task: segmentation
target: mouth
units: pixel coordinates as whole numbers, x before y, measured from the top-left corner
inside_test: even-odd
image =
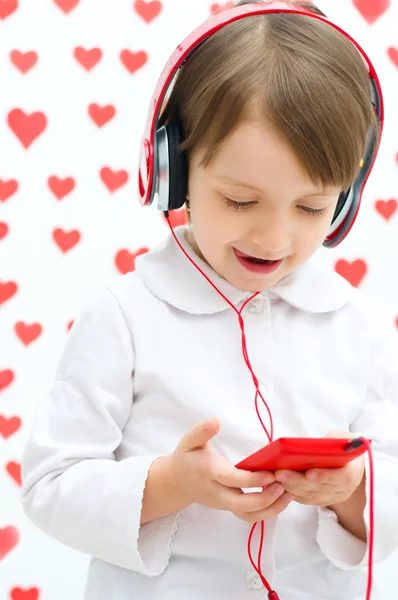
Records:
[[[283,261],[284,259],[273,260],[265,259],[261,259],[257,257],[251,256],[239,251],[234,248],[234,253],[239,263],[249,271],[263,274],[270,273],[276,270]]]

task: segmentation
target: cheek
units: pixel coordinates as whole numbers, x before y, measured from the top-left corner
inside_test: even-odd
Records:
[[[311,257],[313,253],[321,247],[327,236],[330,226],[330,220],[318,219],[315,217],[311,217],[307,219],[306,227],[304,229],[299,227],[297,229],[293,241],[293,245],[294,253],[300,255],[300,262],[305,261]]]
[[[212,239],[217,245],[217,241],[225,240],[230,237],[234,238],[234,232],[241,228],[239,224],[241,220],[233,211],[228,209],[220,198],[213,194],[209,193],[195,200],[194,205],[191,201],[191,217],[193,230],[197,230],[197,234],[206,239]]]
[[[326,238],[329,231],[334,212],[333,212],[321,217],[313,216],[308,217],[306,225],[307,227],[307,233],[305,237],[308,244],[314,243],[318,240],[320,243]]]

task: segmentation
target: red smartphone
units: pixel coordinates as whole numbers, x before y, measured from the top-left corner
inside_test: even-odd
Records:
[[[304,471],[313,468],[340,468],[366,452],[366,445],[360,437],[352,440],[327,438],[279,438],[235,465],[239,469],[253,472],[262,470],[271,471],[282,469]]]

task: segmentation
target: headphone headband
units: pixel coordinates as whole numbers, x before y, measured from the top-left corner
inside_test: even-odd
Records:
[[[285,13],[302,15],[325,22],[345,36],[356,47],[362,58],[369,74],[371,91],[376,114],[379,122],[380,130],[379,140],[363,170],[366,177],[362,177],[360,190],[356,189],[357,201],[350,203],[349,215],[349,226],[344,233],[344,238],[352,226],[359,208],[361,194],[372,169],[379,148],[384,118],[384,107],[381,86],[375,69],[370,59],[358,43],[345,31],[339,26],[331,22],[326,16],[299,5],[294,5],[284,2],[274,2],[246,4],[223,11],[203,22],[180,43],[169,58],[162,71],[151,99],[143,136],[140,144],[138,184],[140,205],[144,206],[151,204],[156,191],[156,179],[158,175],[155,157],[157,156],[157,123],[166,97],[180,68],[189,58],[190,54],[196,50],[198,46],[214,33],[230,23],[249,16],[274,13]],[[345,217],[342,224],[333,230],[333,236],[337,235],[341,228],[348,224]]]

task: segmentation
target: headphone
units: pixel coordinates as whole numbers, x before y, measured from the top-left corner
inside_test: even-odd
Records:
[[[346,237],[356,220],[366,182],[371,172],[379,150],[384,120],[384,106],[381,86],[375,69],[369,58],[359,45],[349,34],[333,23],[318,9],[305,8],[301,6],[275,1],[275,2],[246,4],[228,9],[205,21],[186,37],[177,47],[168,60],[157,83],[151,100],[144,132],[139,149],[139,171],[138,178],[139,200],[142,207],[152,204],[155,194],[157,195],[157,209],[166,212],[181,208],[186,200],[188,176],[188,163],[185,151],[178,150],[183,140],[182,130],[178,123],[170,123],[159,127],[159,117],[180,68],[189,60],[189,56],[211,35],[230,23],[256,14],[281,13],[300,14],[326,22],[348,38],[354,45],[361,55],[369,74],[371,99],[379,126],[379,136],[370,135],[368,141],[364,157],[361,161],[358,176],[350,188],[340,194],[331,225],[323,246],[331,248],[337,246]]]

